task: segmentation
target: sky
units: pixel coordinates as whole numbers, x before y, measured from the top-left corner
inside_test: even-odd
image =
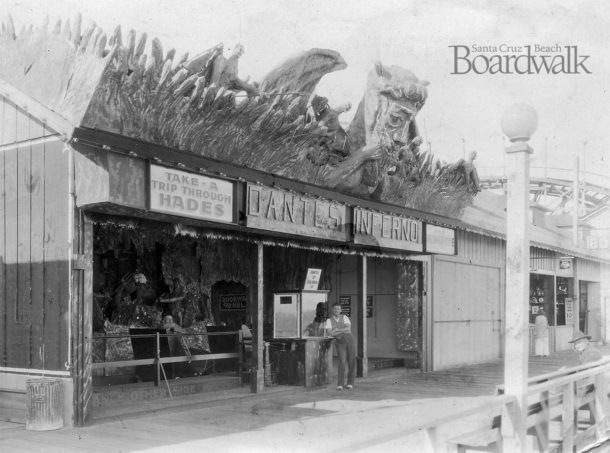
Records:
[[[290,56],[315,47],[332,49],[341,53],[348,65],[347,69],[325,76],[316,92],[329,98],[331,106],[350,101],[354,107],[340,118],[347,125],[365,91],[366,77],[376,61],[409,69],[421,79],[430,81],[428,101],[417,117],[427,147],[441,160],[454,161],[473,150],[477,151],[477,167],[481,175],[502,173],[505,141],[500,126],[501,114],[514,103],[525,102],[538,111],[538,128],[530,142],[534,149],[532,167],[552,167],[559,176],[570,178],[577,154],[589,180],[609,186],[610,164],[610,135],[606,132],[610,122],[610,106],[606,74],[610,72],[610,53],[606,50],[610,37],[610,3],[601,0],[520,2],[464,1],[385,0],[381,3],[364,0],[287,1],[275,0],[171,0],[88,0],[0,0],[0,17],[12,16],[17,29],[30,24],[39,25],[48,14],[53,25],[58,19],[72,18],[80,11],[84,24],[93,20],[109,34],[120,24],[124,35],[131,29],[159,38],[165,51],[175,47],[178,56],[187,51],[192,56],[222,42],[228,52],[238,41],[244,45],[245,53],[240,60],[239,75],[257,81]],[[577,46],[578,55],[589,55],[585,65],[592,73],[568,74],[454,74],[454,46],[467,46],[473,57],[511,54],[521,55],[527,45],[555,46]],[[473,47],[501,47],[521,50],[476,52]]]

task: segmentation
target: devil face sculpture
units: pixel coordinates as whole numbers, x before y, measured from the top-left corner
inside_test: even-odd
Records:
[[[418,80],[413,73],[405,69],[394,66],[388,68],[377,62],[374,70],[369,74],[365,99],[364,109],[367,145],[376,144],[380,145],[386,154],[396,154],[418,136],[415,117],[426,102],[428,82]]]

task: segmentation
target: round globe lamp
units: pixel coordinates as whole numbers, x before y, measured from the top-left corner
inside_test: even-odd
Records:
[[[538,121],[537,111],[532,107],[523,103],[518,103],[508,108],[504,113],[501,119],[501,127],[503,132],[511,142],[528,141],[537,129]]]

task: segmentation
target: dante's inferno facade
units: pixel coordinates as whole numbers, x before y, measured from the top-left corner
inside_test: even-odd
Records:
[[[255,393],[277,383],[319,385],[327,383],[329,370],[322,366],[332,354],[323,340],[299,339],[322,359],[297,376],[277,334],[275,296],[302,292],[307,270],[321,269],[317,290],[327,305],[337,301],[350,316],[357,339],[360,376],[376,366],[403,366],[427,370],[498,359],[502,354],[505,218],[483,214],[474,158],[447,164],[420,150],[416,118],[427,98],[428,84],[403,68],[378,64],[372,69],[353,123],[344,130],[337,118],[347,107],[332,106],[314,90],[322,76],[347,65],[334,50],[313,49],[277,66],[257,85],[242,81],[235,68],[242,48],[226,59],[221,44],[191,58],[178,58],[155,39],[145,54],[146,39],[117,31],[109,38],[97,27],[82,31],[79,21],[16,33],[9,22],[0,37],[0,58],[13,64],[0,67],[0,125],[2,209],[0,217],[0,311],[2,327],[0,338],[0,416],[18,421],[25,417],[25,380],[49,375],[62,381],[64,421],[79,425],[118,395],[98,391],[101,386],[147,380],[154,359],[141,354],[137,333],[156,331],[168,315],[190,340],[178,344],[168,341],[164,378],[222,376],[227,387],[248,383]],[[542,305],[554,315],[553,349],[562,349],[579,321],[578,301],[585,288],[592,308],[603,313],[607,259],[572,247],[564,236],[532,227],[532,307]],[[236,344],[243,323],[252,329],[251,350]],[[600,339],[605,339],[605,321],[585,327]],[[572,260],[569,269],[558,264],[567,255]]]

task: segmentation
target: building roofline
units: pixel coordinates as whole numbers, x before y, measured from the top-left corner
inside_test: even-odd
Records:
[[[29,96],[0,78],[0,95],[11,101],[18,107],[31,115],[46,126],[62,136],[65,140],[69,140],[72,136],[75,126],[60,114],[47,107],[35,99]]]
[[[433,224],[504,240],[506,235],[504,230],[479,227],[461,220],[363,198],[304,182],[218,160],[173,148],[151,143],[109,132],[80,127],[74,129],[73,140],[75,147],[85,146],[151,160],[156,163],[178,166],[196,171],[203,171],[238,180],[243,180],[332,200],[353,206],[410,217]],[[610,263],[610,260],[597,256],[588,254],[568,246],[551,244],[530,239],[531,246],[542,248],[573,256]]]

